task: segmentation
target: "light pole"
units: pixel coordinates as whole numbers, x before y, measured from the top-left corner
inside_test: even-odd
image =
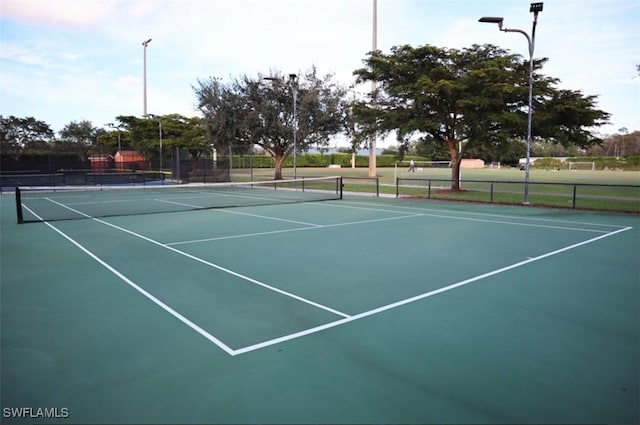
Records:
[[[147,83],[146,74],[147,76],[146,69],[146,50],[148,45],[151,41],[151,38],[142,42],[143,50],[143,116],[147,116]]]
[[[159,116],[152,114],[144,114],[143,117],[157,120],[159,128],[159,150],[160,158],[159,162],[160,168],[160,172],[163,173],[163,137],[161,116]]]
[[[297,80],[297,75],[292,73],[293,74],[289,74],[289,84],[292,91],[293,99],[293,161],[294,181],[297,177],[297,130],[298,126],[297,113],[297,100],[298,90],[296,82]],[[263,80],[274,81],[281,81],[280,79],[272,77],[264,77]]]
[[[369,168],[368,177],[376,177],[377,173],[377,158],[376,135],[375,133],[370,139],[369,152]],[[373,52],[377,51],[377,0],[373,0],[373,14],[372,37],[372,50]],[[375,108],[377,92],[377,80],[372,80],[371,94],[372,96],[372,106]]]
[[[478,22],[489,23],[493,23],[498,24],[500,31],[509,32],[516,32],[522,34],[526,37],[528,43],[529,57],[529,84],[528,107],[528,117],[527,132],[526,149],[525,174],[524,205],[529,205],[530,156],[531,147],[532,131],[533,101],[533,59],[535,43],[535,32],[537,24],[538,13],[543,10],[543,2],[538,2],[530,4],[530,12],[534,13],[532,28],[531,37],[523,30],[517,29],[503,28],[503,17],[482,17]]]

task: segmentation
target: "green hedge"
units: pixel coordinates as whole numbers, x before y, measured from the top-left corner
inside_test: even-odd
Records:
[[[575,162],[594,162],[597,170],[612,169],[635,170],[640,170],[640,156],[635,156],[633,157],[622,157],[618,158],[614,157],[585,157],[569,158],[568,161]]]
[[[535,168],[547,168],[568,169],[568,162],[594,162],[597,170],[606,170],[604,169],[614,170],[618,169],[621,170],[636,171],[640,170],[640,156],[636,156],[634,157],[619,158],[613,157],[580,157],[568,158],[565,162],[555,158],[539,158],[531,165]]]
[[[297,155],[296,162],[297,167],[327,167],[333,164],[346,168],[351,167],[351,163],[352,155],[348,153],[331,153],[325,154],[316,153],[312,154],[301,154]],[[254,168],[270,168],[274,166],[274,162],[269,155],[254,155],[252,159],[248,156],[242,157],[238,155],[234,155],[233,160],[233,168],[249,168],[252,163]],[[397,160],[395,155],[390,155],[378,155],[376,161],[377,167],[394,167]],[[356,155],[356,167],[369,167],[369,155]],[[413,159],[416,161],[428,161],[428,158],[416,156],[408,156],[403,159],[406,161]],[[284,161],[284,167],[288,168],[293,167],[293,157],[291,156]]]

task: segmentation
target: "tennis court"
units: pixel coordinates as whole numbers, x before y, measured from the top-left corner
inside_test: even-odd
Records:
[[[23,221],[46,221],[18,225],[14,195],[1,195],[2,325],[2,423],[639,423],[640,373],[640,217],[633,215],[341,195],[327,182],[302,192],[297,185],[265,195],[266,191],[217,194],[188,190],[127,197],[124,190],[116,196],[63,193],[32,197],[22,193]],[[141,199],[157,208],[176,208],[161,213],[133,206]],[[238,199],[270,198],[277,192],[278,201],[243,204]],[[222,196],[236,207],[226,208],[212,199]]]

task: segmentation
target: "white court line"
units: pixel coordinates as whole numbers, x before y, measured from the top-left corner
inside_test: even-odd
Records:
[[[509,221],[484,219],[467,217],[459,217],[448,215],[436,214],[423,212],[418,215],[427,217],[444,218],[444,219],[457,220],[480,222],[511,225],[515,226],[532,227],[552,229],[563,230],[568,230],[595,233],[607,233],[607,231],[572,227],[546,225],[529,223],[525,223]],[[349,206],[338,204],[327,203],[327,204],[335,207],[350,208],[378,211],[385,211],[384,209],[363,207]],[[599,226],[598,224],[565,222],[558,220],[548,220],[552,222],[558,222],[570,224],[578,224]],[[413,210],[424,211],[432,211],[434,210],[408,207]],[[512,218],[516,219],[520,217],[494,215],[497,217]],[[389,212],[398,213],[401,211],[391,210]],[[477,214],[480,215],[487,215],[492,216],[491,214]],[[620,228],[620,226],[608,226],[611,227],[615,227]],[[454,213],[458,213],[460,212],[448,211]],[[466,213],[469,214],[476,214],[474,213]]]
[[[275,217],[242,212],[223,209],[218,210],[224,213],[242,215],[271,220],[286,222],[294,224],[301,224],[309,227],[302,228],[288,229],[275,231],[259,232],[228,236],[207,238],[195,240],[182,241],[167,243],[166,246],[172,246],[184,244],[198,243],[230,239],[269,235],[280,233],[308,230],[318,228],[324,228],[359,224],[407,218],[420,216],[423,214],[418,214],[403,212],[397,212],[405,215],[401,217],[389,217],[385,218],[359,221],[325,225],[297,221]],[[206,208],[198,205],[182,203],[160,199],[156,199],[156,201],[180,205],[193,208]],[[378,210],[385,212],[394,212],[386,210]]]
[[[399,217],[389,217],[377,219],[363,220],[359,221],[339,223],[324,225],[316,225],[313,227],[309,227],[279,230],[235,235],[209,238],[194,240],[180,241],[165,244],[168,246],[196,243],[230,239],[269,235],[274,234],[299,231],[303,231],[336,227],[371,223],[411,218],[423,216],[420,214],[412,214]]]
[[[490,213],[472,212],[456,210],[437,209],[405,206],[397,206],[397,205],[392,208],[401,208],[406,210],[419,211],[431,211],[441,213],[461,214],[481,216],[485,216],[502,218],[533,221],[553,222],[565,224],[575,224],[600,227],[605,227],[619,229],[625,227],[620,225],[604,224],[599,223],[564,220],[535,217],[514,216],[510,215]],[[344,206],[341,204],[362,205],[369,205],[377,207],[389,207],[385,204],[380,204],[369,202],[357,203],[343,200],[338,203],[326,202],[329,204],[336,206]],[[377,210],[384,211],[384,209],[375,209]]]
[[[234,350],[190,320],[170,307],[159,299],[135,283],[99,257],[69,236],[48,222],[45,221],[25,205],[23,207],[50,228],[66,239],[113,274],[154,303],[192,329],[230,355],[235,355]]]
[[[83,216],[97,222],[126,233],[181,255],[198,262],[259,286],[263,287],[272,291],[318,308],[346,318],[351,316],[344,313],[323,305],[304,298],[289,292],[280,289],[216,264],[192,255],[137,233],[111,223],[98,219],[59,203],[49,198],[45,198],[49,201]]]
[[[235,356],[315,333],[399,307],[458,288],[483,279],[565,252],[632,229],[634,227],[626,227],[556,250],[483,274],[428,292],[351,316],[338,312],[337,315],[343,315],[342,319],[280,337],[237,349],[232,349],[185,318],[129,280],[85,248],[49,223],[43,220],[45,224],[69,240],[93,258],[126,282],[131,285],[157,304],[222,349],[228,354]],[[203,263],[207,264],[208,262],[128,230],[104,221],[92,217],[49,199],[51,201],[86,217],[106,225],[133,235],[165,248]],[[226,269],[209,263],[213,267],[226,271]],[[36,214],[25,206],[35,216],[42,221]],[[229,270],[231,274],[238,275]],[[276,287],[276,292],[281,292]]]
[[[631,230],[633,227],[626,227],[621,229],[581,242],[562,248],[504,267],[425,293],[367,311],[342,319],[302,331],[283,336],[241,348],[233,350],[232,356],[246,353],[315,333],[348,323],[393,309],[427,298],[446,292],[504,272],[577,248],[625,231]]]
[[[288,223],[304,225],[312,227],[321,227],[321,225],[316,224],[274,217],[248,213],[240,212],[234,212],[226,210],[221,208],[219,211],[222,212],[241,215],[251,216],[251,217],[267,219],[277,221],[287,222]],[[194,208],[203,209],[208,208],[203,206],[183,203],[161,199],[154,199],[155,201],[172,204]]]

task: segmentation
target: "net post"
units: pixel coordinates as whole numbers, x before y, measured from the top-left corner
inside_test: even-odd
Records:
[[[21,193],[20,189],[16,185],[15,192],[16,210],[17,214],[17,218],[18,224],[22,224],[24,223],[21,199]]]
[[[343,186],[344,188],[343,181],[343,177],[341,176],[339,176],[337,182],[339,186],[339,199],[342,200],[343,198]]]

